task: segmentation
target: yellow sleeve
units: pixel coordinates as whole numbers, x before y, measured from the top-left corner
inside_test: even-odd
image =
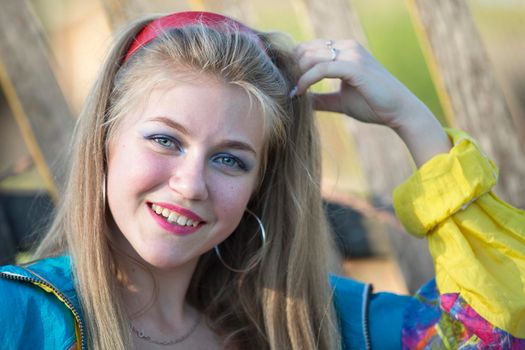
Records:
[[[396,214],[408,232],[419,237],[428,237],[430,252],[435,263],[437,285],[440,293],[459,293],[473,307],[475,311],[493,325],[519,338],[525,338],[525,212],[502,202],[491,190],[496,182],[498,174],[497,168],[480,150],[479,146],[466,134],[456,130],[446,129],[454,145],[449,153],[435,156],[395,190],[393,197]]]

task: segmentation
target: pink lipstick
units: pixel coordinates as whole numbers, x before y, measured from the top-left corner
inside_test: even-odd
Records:
[[[179,235],[189,235],[194,233],[199,230],[201,226],[205,223],[203,219],[198,215],[190,210],[167,203],[162,203],[158,202],[156,203],[149,202],[147,205],[149,211],[155,221],[165,230],[174,234]],[[173,213],[173,212],[190,220],[198,225],[181,225],[174,222],[169,222],[167,218],[153,210],[153,206],[159,207],[163,209],[167,209]]]

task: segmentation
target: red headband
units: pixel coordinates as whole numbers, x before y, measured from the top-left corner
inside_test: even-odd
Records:
[[[231,18],[214,13],[197,11],[190,11],[175,13],[158,18],[147,24],[136,36],[134,41],[131,45],[124,59],[125,63],[136,51],[154,39],[161,34],[172,28],[179,28],[193,24],[201,24],[214,29],[220,29],[224,30],[224,24],[234,29],[247,34],[251,37],[264,49],[265,46],[254,30]]]

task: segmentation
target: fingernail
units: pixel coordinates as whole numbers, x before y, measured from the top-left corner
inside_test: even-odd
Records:
[[[289,94],[289,98],[294,98],[292,97],[296,96],[298,90],[298,86],[296,84],[291,90]]]

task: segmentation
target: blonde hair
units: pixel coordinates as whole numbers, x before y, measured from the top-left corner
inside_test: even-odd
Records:
[[[259,241],[249,234],[235,234],[239,231],[257,233],[257,227],[252,221],[243,221],[231,236],[221,244],[222,257],[232,266],[242,268],[260,260],[254,269],[241,273],[232,272],[223,266],[211,251],[201,257],[188,291],[187,300],[205,315],[211,328],[239,348],[270,349],[331,349],[339,347],[340,339],[328,277],[331,244],[321,202],[319,141],[309,99],[305,96],[289,98],[288,93],[298,78],[298,68],[291,52],[282,45],[278,35],[257,33],[265,48],[248,36],[230,28],[218,30],[201,25],[193,25],[168,31],[135,53],[130,59],[123,63],[123,57],[138,31],[152,19],[135,22],[124,30],[113,46],[76,125],[70,173],[63,197],[51,228],[37,250],[37,258],[67,253],[72,256],[77,290],[87,323],[88,347],[99,349],[128,349],[133,347],[128,319],[119,292],[118,268],[108,230],[109,213],[102,190],[105,183],[107,143],[130,102],[162,80],[160,74],[150,75],[170,69],[182,69],[209,74],[229,83],[241,86],[258,102],[266,117],[266,156],[259,187],[247,207],[261,217],[267,231],[267,243],[262,249]]]

